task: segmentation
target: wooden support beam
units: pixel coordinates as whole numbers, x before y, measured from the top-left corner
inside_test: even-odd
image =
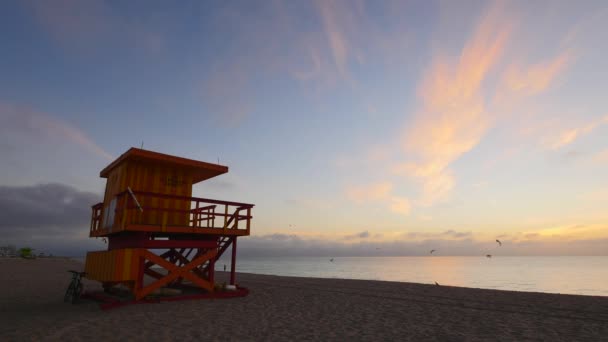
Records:
[[[146,250],[143,250],[143,256],[149,260],[168,270],[169,274],[147,286],[143,287],[140,291],[136,291],[135,295],[137,300],[141,299],[155,290],[180,277],[185,278],[202,288],[212,292],[213,290],[213,285],[201,278],[191,272],[194,268],[216,256],[217,250],[212,249],[199,256],[183,267],[179,267]]]
[[[230,285],[235,285],[236,278],[235,274],[236,254],[237,242],[237,238],[233,236],[232,247],[232,251],[231,268]]]

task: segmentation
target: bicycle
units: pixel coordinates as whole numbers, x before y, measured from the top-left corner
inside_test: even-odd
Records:
[[[80,272],[69,270],[68,272],[72,273],[72,279],[66,291],[64,298],[64,302],[70,302],[74,304],[77,302],[81,295],[83,290],[83,286],[81,282],[82,277],[86,276],[86,272]]]

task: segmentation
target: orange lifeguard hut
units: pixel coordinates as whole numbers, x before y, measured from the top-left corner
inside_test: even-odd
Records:
[[[180,286],[187,282],[193,286],[210,292],[214,291],[214,264],[228,248],[232,247],[230,284],[235,286],[235,270],[237,237],[250,235],[252,204],[232,202],[192,197],[192,185],[228,172],[228,167],[159,153],[132,147],[100,172],[100,176],[107,179],[104,201],[94,205],[90,229],[90,237],[105,237],[108,243],[108,250],[87,253],[85,268],[88,278],[102,282],[104,290],[121,283],[126,285],[138,300],[165,286]],[[152,283],[144,284],[144,274],[154,278]],[[159,266],[167,271],[161,272]],[[158,255],[153,250],[160,250]]]

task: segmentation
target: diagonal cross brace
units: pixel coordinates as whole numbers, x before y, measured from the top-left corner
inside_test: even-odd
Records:
[[[212,249],[201,255],[182,267],[177,266],[146,250],[143,251],[143,256],[147,259],[153,262],[169,271],[168,275],[137,291],[136,295],[136,299],[141,299],[156,289],[180,277],[186,278],[202,288],[212,291],[214,285],[190,272],[192,270],[206,261],[212,259],[217,253],[217,249]]]

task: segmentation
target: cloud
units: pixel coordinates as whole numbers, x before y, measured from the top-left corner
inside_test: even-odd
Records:
[[[606,238],[606,234],[608,226],[605,224],[571,224],[569,225],[562,225],[546,228],[531,232],[546,240],[549,239],[569,240],[590,239],[599,239]]]
[[[351,186],[346,189],[346,193],[348,198],[353,201],[360,204],[365,202],[378,201],[384,200],[388,198],[393,188],[392,183],[388,182],[380,182],[367,185]]]
[[[544,142],[544,146],[549,149],[556,150],[560,149],[566,146],[571,144],[581,137],[586,135],[590,133],[597,128],[602,125],[608,123],[608,115],[603,117],[588,124],[577,127],[564,130],[555,137],[551,139]]]
[[[499,248],[493,238],[478,239],[470,232],[461,232],[450,230],[439,233],[413,232],[389,241],[369,241],[365,239],[357,242],[334,240],[320,237],[316,238],[308,238],[295,235],[272,234],[268,235],[252,236],[239,240],[239,257],[263,256],[273,257],[278,256],[323,256],[327,257],[356,256],[403,256],[428,255],[430,249],[436,249],[442,256],[477,256],[482,257],[486,254],[503,255],[608,255],[605,248],[608,238],[590,239],[586,237],[574,238],[568,240],[557,238],[541,238],[533,233],[527,233],[528,238],[513,240],[504,238],[504,234],[499,237],[504,244]]]
[[[366,64],[387,65],[387,58],[395,60],[395,65],[403,66],[403,58],[411,54],[406,26],[412,24],[403,19],[403,13],[408,13],[409,5],[399,3],[374,5],[376,11],[382,11],[382,20],[377,19],[378,12],[371,14],[366,11],[366,4],[362,1],[350,1],[332,0],[305,2],[275,1],[265,2],[256,8],[253,14],[251,9],[237,4],[225,4],[214,12],[213,19],[205,23],[222,43],[215,53],[226,57],[201,70],[199,91],[202,104],[227,125],[239,125],[261,104],[251,94],[264,90],[267,85],[258,80],[275,74],[277,80],[282,80],[286,74],[308,95],[313,95],[315,101],[327,95],[333,100],[330,90],[347,86],[352,90],[362,87],[353,70]],[[361,88],[361,96],[365,97],[370,94]],[[387,24],[393,29],[389,32]]]
[[[77,255],[83,255],[86,250],[97,249],[103,246],[97,240],[88,238],[91,213],[91,206],[103,199],[100,194],[80,191],[70,186],[54,183],[56,184],[42,184],[31,186],[0,186],[0,244],[11,243],[20,246],[31,246],[41,252],[70,256]]]
[[[411,207],[409,200],[405,197],[392,195],[393,189],[393,184],[387,180],[366,185],[348,186],[345,191],[347,198],[359,205],[366,203],[379,203],[386,204],[390,211],[402,215],[409,215]]]
[[[400,214],[404,215],[408,215],[410,213],[411,207],[409,200],[407,198],[394,196],[391,199],[390,209],[394,212]]]
[[[19,232],[14,229],[24,229],[29,230],[27,234],[35,233],[41,235],[70,234],[77,230],[87,231],[90,222],[91,206],[101,200],[102,196],[88,192],[82,192],[68,185],[50,183],[31,186],[18,187],[0,186],[0,229],[4,230],[4,235],[9,235]]]
[[[346,240],[357,239],[366,239],[370,237],[371,236],[369,232],[368,231],[364,231],[356,234],[344,236]]]
[[[547,89],[553,82],[566,68],[573,58],[571,50],[567,50],[560,53],[551,60],[541,62],[530,66],[512,65],[508,68],[504,74],[504,82],[510,91],[523,94],[528,96],[537,94]]]
[[[410,240],[414,239],[415,240],[422,240],[455,239],[460,239],[464,238],[471,239],[473,238],[473,233],[469,231],[470,232],[461,232],[453,230],[448,230],[441,232],[421,232],[415,231],[402,234],[401,237]]]
[[[511,27],[501,20],[501,12],[499,7],[493,7],[485,13],[471,38],[465,45],[456,61],[450,61],[446,56],[436,56],[433,62],[422,78],[418,90],[421,106],[412,124],[407,127],[402,140],[404,152],[409,155],[413,154],[417,157],[417,161],[394,166],[395,172],[417,179],[422,183],[422,195],[417,204],[423,206],[429,206],[446,199],[454,186],[454,179],[449,168],[450,164],[475,147],[480,141],[490,125],[490,120],[482,92],[482,84],[501,58]]]
[[[28,108],[15,106],[0,102],[0,140],[3,146],[17,146],[30,145],[35,142],[41,146],[51,144],[55,145],[59,142],[65,142],[85,149],[106,161],[110,161],[114,159],[112,155],[107,152],[90,138],[80,129],[64,121],[41,112],[36,112]]]
[[[328,45],[332,55],[334,64],[342,78],[346,79],[350,78],[349,68],[348,64],[350,55],[352,48],[348,40],[345,30],[349,29],[357,22],[357,18],[361,18],[361,3],[357,2],[351,2],[345,7],[345,3],[337,1],[317,1],[316,4],[322,19],[324,31]]]

